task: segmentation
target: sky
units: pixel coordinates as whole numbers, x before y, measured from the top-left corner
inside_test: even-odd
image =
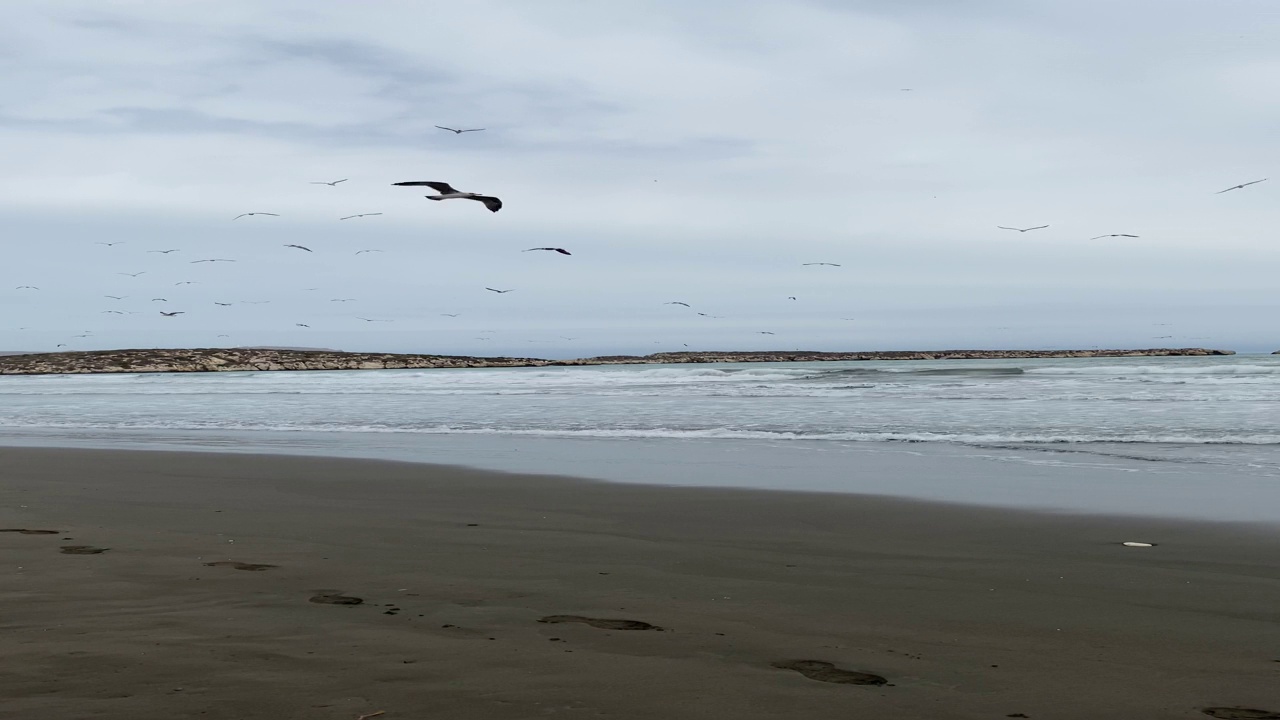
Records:
[[[161,347],[276,346],[448,354],[563,357],[687,350],[867,350],[964,348],[1219,347],[1246,352],[1280,350],[1280,241],[1275,228],[1280,187],[1280,6],[1272,0],[1078,0],[866,1],[641,0],[625,3],[507,0],[454,2],[15,0],[0,31],[0,229],[0,349],[29,351]],[[503,199],[498,214],[468,200],[427,201],[428,189],[392,186],[405,180],[434,180]],[[1224,194],[1217,191],[1273,175],[1274,179]],[[434,125],[485,130],[457,135]],[[565,247],[572,255],[524,249]]]

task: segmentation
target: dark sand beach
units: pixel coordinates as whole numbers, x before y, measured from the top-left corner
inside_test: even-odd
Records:
[[[923,503],[868,496],[637,486],[402,463],[320,458],[81,450],[0,448],[0,598],[0,716],[18,718],[354,719],[383,710],[385,718],[1060,718],[1203,718],[1207,707],[1280,711],[1280,531],[1269,527],[1139,518],[1058,515]],[[1218,709],[1214,717],[1267,717]],[[1152,548],[1124,548],[1123,540],[1158,543]]]

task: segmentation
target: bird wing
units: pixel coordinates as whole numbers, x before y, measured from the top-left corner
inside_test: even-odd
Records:
[[[460,192],[445,182],[431,181],[406,181],[392,184],[396,186],[425,186],[430,187],[442,194],[460,194]]]
[[[1028,228],[1027,230],[1043,229],[1049,227],[1049,225],[1045,225],[1043,226],[1039,226]]]
[[[1004,226],[996,226],[1000,229],[1007,229],[1021,232],[1023,231],[1019,228],[1010,227]]]
[[[447,130],[453,132],[459,132],[459,131],[452,128],[450,128],[443,126],[435,125],[436,128],[441,129]]]
[[[473,129],[464,129],[457,131],[460,132],[471,132],[482,131],[486,129],[484,128],[477,128]]]
[[[553,248],[554,251],[561,254],[567,255],[571,255],[572,253],[562,248]]]
[[[501,200],[495,197],[489,196],[475,195],[468,198],[482,202],[491,212],[497,212],[502,208],[503,204]]]

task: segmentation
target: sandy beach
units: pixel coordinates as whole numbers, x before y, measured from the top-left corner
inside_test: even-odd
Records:
[[[1263,526],[994,510],[853,495],[638,486],[404,463],[321,458],[116,451],[0,448],[0,556],[4,557],[0,697],[4,717],[277,719],[440,718],[1196,718],[1226,707],[1280,711],[1280,530]],[[1273,717],[1221,709],[1213,717]],[[1149,548],[1124,547],[1124,540],[1157,543]]]

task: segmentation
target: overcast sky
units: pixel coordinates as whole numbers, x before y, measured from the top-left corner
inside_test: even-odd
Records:
[[[795,1],[703,0],[442,2],[18,0],[7,4],[0,34],[0,224],[5,252],[0,271],[0,350],[249,345],[558,357],[690,349],[868,349],[1210,346],[1248,351],[1280,349],[1280,6],[1273,0],[1155,0]],[[391,187],[401,180],[438,180],[504,200],[496,215],[474,201],[426,201],[427,189]],[[536,246],[561,246],[574,254],[520,251]],[[1233,192],[1216,191],[1274,175],[1274,179]],[[436,125],[486,129],[458,136]],[[1026,233],[997,229],[1048,225]]]

